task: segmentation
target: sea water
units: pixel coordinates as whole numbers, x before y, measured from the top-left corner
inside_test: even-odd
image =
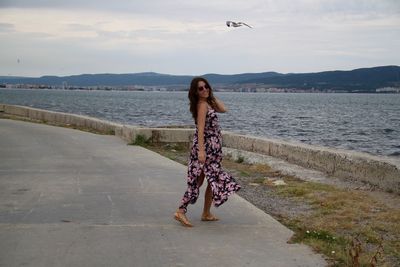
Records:
[[[335,94],[313,93],[247,93],[215,92],[216,96],[220,98],[228,108],[228,112],[219,116],[221,129],[239,133],[262,137],[273,138],[365,152],[372,154],[400,157],[400,94],[353,94],[343,93]],[[21,105],[50,110],[86,115],[121,123],[144,126],[193,125],[193,120],[189,111],[189,104],[186,92],[93,91],[83,90],[43,90],[21,89],[0,89],[0,103]]]

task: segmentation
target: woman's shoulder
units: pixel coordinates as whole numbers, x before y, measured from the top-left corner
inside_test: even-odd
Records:
[[[208,108],[207,103],[201,102],[200,101],[197,105],[197,110],[198,114],[207,114],[208,112]]]
[[[200,101],[202,102],[198,102],[197,104],[197,108],[200,109],[208,109],[208,103],[206,102]]]

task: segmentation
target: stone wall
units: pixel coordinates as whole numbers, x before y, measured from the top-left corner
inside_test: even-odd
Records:
[[[380,157],[362,153],[316,146],[308,145],[302,143],[286,142],[279,140],[263,138],[237,134],[229,132],[223,132],[223,146],[258,153],[286,160],[304,167],[319,170],[336,177],[340,177],[346,179],[355,179],[369,183],[382,189],[400,194],[400,161],[389,157]],[[182,142],[186,143],[191,142],[194,133],[194,129],[180,128],[148,128],[129,125],[124,125],[85,116],[44,110],[26,107],[0,104],[0,112],[7,114],[58,125],[65,125],[88,128],[107,134],[114,134],[129,142],[134,141],[138,135],[142,135],[147,139],[153,142]]]
[[[152,142],[157,143],[161,143],[165,142],[166,143],[170,142],[175,143],[189,143],[192,139],[194,133],[194,129],[180,128],[149,128],[127,125],[121,125],[121,127],[116,130],[115,135],[120,137],[127,142],[131,142],[135,140],[138,135],[144,136],[144,137]]]
[[[400,161],[392,158],[381,156],[375,156],[365,153],[343,150],[292,142],[287,142],[279,140],[240,135],[232,133],[223,134],[224,146],[237,149],[263,154],[282,159],[306,168],[314,169],[325,172],[329,175],[346,179],[354,179],[366,182],[388,191],[396,192],[400,194]]]
[[[27,118],[34,121],[38,121],[46,123],[80,127],[91,129],[106,134],[114,134],[117,128],[121,127],[121,125],[112,122],[100,120],[95,118],[85,116],[66,113],[49,111],[45,110],[32,108],[21,106],[8,105],[0,104],[0,112],[6,114],[20,117]]]

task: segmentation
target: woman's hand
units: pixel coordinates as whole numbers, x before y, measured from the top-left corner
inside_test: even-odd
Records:
[[[210,105],[218,112],[225,113],[227,110],[223,102],[215,97],[212,97],[210,101]]]
[[[198,153],[198,156],[199,162],[204,164],[206,160],[206,155],[204,149],[200,149]]]

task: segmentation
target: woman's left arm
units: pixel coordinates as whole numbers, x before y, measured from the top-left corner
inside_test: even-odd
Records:
[[[222,101],[215,97],[211,100],[212,102],[212,107],[218,112],[223,113],[227,112],[227,109]]]

